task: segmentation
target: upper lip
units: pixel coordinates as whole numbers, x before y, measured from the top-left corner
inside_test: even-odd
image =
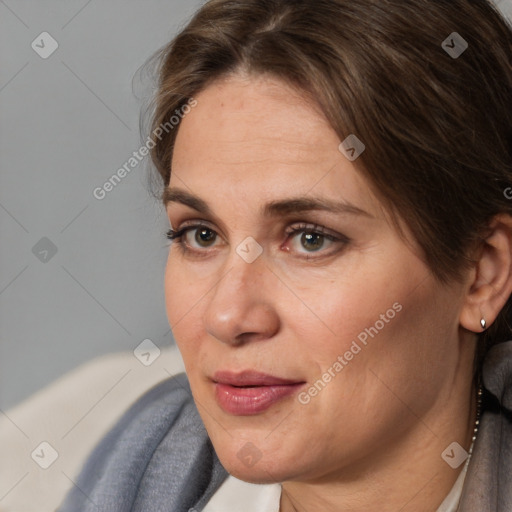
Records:
[[[305,381],[287,379],[252,370],[246,370],[238,372],[224,370],[215,372],[212,379],[216,383],[225,384],[238,387],[247,386],[261,386],[284,385],[289,385],[302,383]]]

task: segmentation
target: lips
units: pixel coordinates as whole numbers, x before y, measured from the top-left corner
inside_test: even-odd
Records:
[[[299,381],[290,380],[250,370],[237,373],[228,371],[219,371],[215,373],[212,380],[218,383],[239,387],[258,386],[273,386],[297,384]]]
[[[279,401],[297,392],[306,382],[286,379],[255,371],[248,370],[238,373],[227,371],[220,371],[215,373],[212,379],[215,386],[215,397],[218,404],[225,412],[235,415],[253,415],[263,412]]]

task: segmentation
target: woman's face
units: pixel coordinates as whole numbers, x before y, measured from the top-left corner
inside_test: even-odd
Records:
[[[367,182],[338,148],[341,142],[319,111],[304,97],[280,81],[267,78],[234,76],[211,85],[196,97],[197,105],[182,119],[174,153],[167,210],[173,230],[188,230],[170,249],[165,279],[167,314],[182,355],[198,409],[222,463],[235,477],[256,482],[317,479],[365,468],[368,461],[385,460],[387,450],[432,424],[442,398],[454,382],[459,354],[459,315],[464,295],[462,285],[442,286],[431,274],[407,231],[408,242],[399,236]]]

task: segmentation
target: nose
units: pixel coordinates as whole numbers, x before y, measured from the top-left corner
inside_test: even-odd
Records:
[[[279,317],[273,303],[272,274],[267,268],[262,257],[251,263],[245,261],[235,253],[223,275],[207,297],[208,302],[204,313],[203,320],[206,331],[217,340],[230,345],[240,345],[251,341],[271,339],[278,331],[280,324]]]

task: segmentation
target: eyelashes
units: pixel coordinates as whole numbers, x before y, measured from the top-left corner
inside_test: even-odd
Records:
[[[169,229],[166,233],[166,237],[167,239],[172,241],[177,240],[179,241],[182,237],[184,233],[190,229],[191,228],[185,228],[178,231],[171,229]]]
[[[284,250],[303,259],[316,259],[333,255],[341,251],[350,243],[350,239],[343,234],[331,232],[322,226],[315,224],[301,223],[288,227],[285,231],[285,245],[288,244]],[[170,229],[166,232],[166,238],[176,245],[184,255],[202,257],[207,256],[215,251],[215,243],[220,237],[215,230],[203,224],[197,224],[184,227],[178,230]]]
[[[173,241],[180,243],[184,243],[184,239],[185,235],[192,231],[202,229],[203,232],[207,231],[213,234],[216,239],[218,235],[213,229],[203,225],[197,225],[195,226],[189,226],[176,231],[172,229],[168,230],[166,234],[167,239]]]

